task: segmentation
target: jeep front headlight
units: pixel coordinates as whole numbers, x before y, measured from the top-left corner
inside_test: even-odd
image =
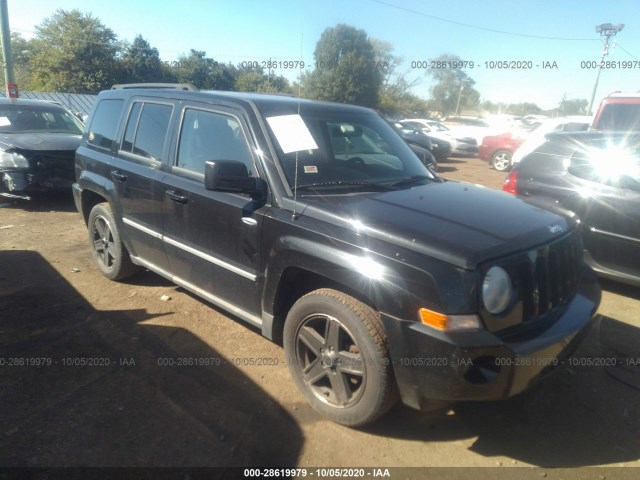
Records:
[[[499,314],[504,312],[510,305],[513,297],[513,290],[511,280],[508,273],[502,267],[494,266],[489,269],[485,275],[482,286],[482,297],[485,308],[492,314]]]
[[[0,152],[0,168],[29,168],[29,163],[27,159],[22,155],[18,153],[12,152],[14,153],[6,152]]]

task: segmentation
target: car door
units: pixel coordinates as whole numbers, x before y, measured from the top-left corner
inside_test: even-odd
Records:
[[[260,323],[259,277],[260,253],[259,246],[265,202],[255,201],[248,195],[207,190],[204,185],[204,162],[211,160],[238,160],[244,162],[251,175],[257,175],[254,157],[248,139],[248,129],[240,111],[224,107],[211,108],[188,103],[182,111],[173,163],[163,180],[163,196],[164,240],[172,274],[176,277],[175,281],[215,303],[256,324]]]
[[[572,176],[576,194],[566,198],[562,205],[576,213],[581,220],[583,231],[584,247],[598,264],[607,269],[634,276],[640,276],[640,179],[631,172],[606,173],[596,170],[590,165],[575,165],[569,166],[569,172]]]
[[[131,254],[155,269],[167,269],[168,263],[162,239],[162,206],[164,191],[162,187],[162,180],[165,175],[162,166],[167,150],[167,135],[175,107],[171,101],[137,98],[130,103],[124,131],[117,155],[112,164],[110,173],[120,202],[124,234]]]

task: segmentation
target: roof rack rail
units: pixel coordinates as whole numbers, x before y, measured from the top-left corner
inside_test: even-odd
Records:
[[[174,89],[179,90],[200,91],[197,87],[192,84],[188,83],[132,83],[130,84],[114,84],[110,89],[128,89],[135,88]]]
[[[286,92],[253,92],[263,95],[283,96],[289,97],[298,98],[298,94],[294,93]]]

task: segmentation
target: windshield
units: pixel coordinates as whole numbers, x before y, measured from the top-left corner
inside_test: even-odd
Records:
[[[413,183],[397,183],[409,179],[419,178],[428,181],[436,178],[424,166],[396,131],[381,118],[374,114],[356,112],[314,111],[300,114],[318,148],[285,154],[280,147],[279,140],[274,134],[281,165],[288,183],[293,191],[296,180],[296,163],[297,165],[297,188],[317,187],[367,190],[367,187],[378,187],[370,190],[380,190],[380,187],[409,188]]]
[[[83,131],[83,125],[76,117],[61,108],[35,105],[6,104],[8,105],[0,105],[0,133],[59,133],[66,134],[81,135]]]
[[[430,126],[435,130],[444,132],[445,131],[449,131],[450,129],[444,125],[440,123],[436,122],[430,122]]]

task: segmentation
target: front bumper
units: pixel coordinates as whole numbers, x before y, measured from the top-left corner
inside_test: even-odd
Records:
[[[478,157],[482,160],[486,162],[488,162],[490,158],[491,154],[495,149],[486,144],[482,144],[478,146]]]
[[[11,193],[43,191],[60,190],[65,190],[71,187],[73,180],[69,175],[63,175],[51,174],[48,172],[42,172],[32,168],[24,169],[0,170],[0,191],[5,191]]]
[[[453,154],[464,155],[477,155],[479,148],[477,145],[466,144],[460,143],[453,148]]]
[[[84,218],[84,214],[82,206],[82,189],[77,182],[72,184],[72,189],[74,201],[77,210]]]
[[[487,330],[453,333],[441,332],[418,322],[402,320],[383,315],[383,321],[388,333],[392,359],[397,382],[403,402],[412,408],[425,409],[434,401],[496,400],[509,398],[523,391],[545,374],[562,365],[564,360],[572,354],[585,337],[599,322],[595,315],[600,299],[600,289],[594,276],[581,284],[578,292],[566,307],[565,312],[549,328],[524,341],[507,343]]]

